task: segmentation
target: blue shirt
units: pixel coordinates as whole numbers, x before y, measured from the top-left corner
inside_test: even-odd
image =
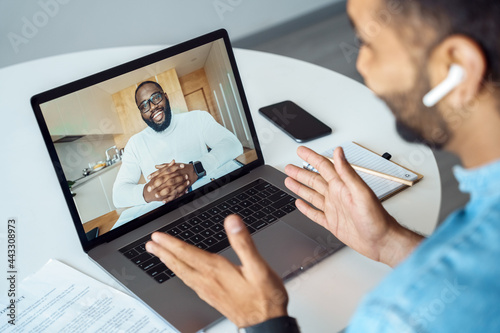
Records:
[[[454,173],[460,184],[460,190],[471,194],[471,199],[466,206],[450,215],[437,231],[427,239],[372,292],[367,295],[353,317],[346,332],[350,333],[389,332],[500,332],[500,161],[476,169],[466,170],[460,167],[455,168]]]

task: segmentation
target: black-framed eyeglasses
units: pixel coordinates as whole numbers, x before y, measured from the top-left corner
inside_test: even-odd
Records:
[[[141,103],[138,107],[140,111],[140,112],[144,114],[149,112],[151,109],[151,103],[155,104],[153,105],[158,105],[163,99],[164,92],[156,92],[154,93],[153,93],[149,99]]]

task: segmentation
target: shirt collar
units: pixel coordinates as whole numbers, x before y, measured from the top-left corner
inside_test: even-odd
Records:
[[[500,191],[500,160],[498,160],[480,167],[471,169],[466,169],[460,166],[455,166],[453,169],[454,174],[459,183],[459,188],[462,192],[474,194],[483,194]]]

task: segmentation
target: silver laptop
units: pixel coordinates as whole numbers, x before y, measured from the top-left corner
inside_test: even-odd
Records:
[[[153,232],[158,230],[168,233],[204,250],[220,254],[238,264],[237,257],[229,245],[223,226],[224,218],[231,213],[242,216],[263,256],[285,280],[313,265],[344,245],[324,229],[306,218],[294,207],[295,196],[284,187],[285,174],[265,164],[227,32],[219,30],[34,96],[31,102],[83,249],[90,258],[180,332],[202,331],[222,319],[222,315],[203,301],[157,258],[146,252],[143,246]],[[188,185],[173,178],[164,191],[153,197],[143,195],[149,188],[148,176],[174,159],[177,166],[191,167],[196,180]]]

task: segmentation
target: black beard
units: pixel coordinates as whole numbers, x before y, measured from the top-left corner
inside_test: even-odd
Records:
[[[413,88],[407,92],[383,96],[379,96],[386,104],[390,108],[396,119],[396,129],[401,138],[410,143],[420,143],[436,149],[441,149],[448,143],[451,138],[451,133],[448,127],[436,106],[429,108],[425,107],[422,101],[425,94],[431,89],[428,77],[423,74],[416,82]]]
[[[168,99],[166,99],[166,105],[164,109],[162,111],[164,112],[165,118],[163,122],[164,123],[159,124],[155,123],[152,119],[142,117],[145,123],[156,132],[162,132],[168,128],[171,122],[172,118],[172,114],[170,106]]]
[[[422,143],[427,145],[430,146],[429,141],[425,140],[421,133],[413,129],[405,124],[405,123],[398,119],[397,118],[395,124],[397,132],[402,139],[410,143]]]

